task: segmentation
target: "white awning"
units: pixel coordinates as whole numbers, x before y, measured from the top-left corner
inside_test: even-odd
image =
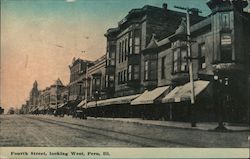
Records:
[[[96,105],[96,101],[92,101],[88,103],[87,104],[87,108],[95,107],[97,106],[95,105],[100,106],[115,105],[126,104],[130,103],[133,100],[139,96],[140,96],[140,94],[136,94],[136,95],[125,96],[121,97],[106,99],[107,100],[101,100],[97,101],[97,103]]]
[[[163,86],[165,87],[160,87],[156,88],[153,90],[149,91],[147,90],[141,95],[137,98],[132,101],[131,104],[132,105],[147,104],[153,104],[155,101],[156,100],[165,93],[168,93],[170,91],[170,87],[168,86]]]
[[[98,102],[98,106],[114,105],[123,104],[127,104],[131,102],[133,100],[139,96],[141,95],[139,94],[134,95],[126,96],[114,98],[103,100]]]
[[[66,104],[67,103],[63,103],[57,106],[59,107],[56,108],[61,108],[65,106]]]
[[[162,103],[174,102],[178,102],[190,100],[191,96],[191,83],[188,83],[182,86],[177,87],[174,89],[162,99]],[[194,84],[195,96],[199,95],[208,85],[211,82],[207,81],[197,80],[199,81],[195,81]]]
[[[39,106],[38,109],[39,111],[44,110],[44,106]]]
[[[56,109],[57,107],[57,105],[50,105],[50,107],[48,108],[52,109]]]
[[[77,108],[79,108],[84,107],[86,100],[82,100],[77,106]]]

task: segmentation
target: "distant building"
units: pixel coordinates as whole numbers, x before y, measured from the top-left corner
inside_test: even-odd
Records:
[[[33,85],[33,87],[31,91],[30,90],[29,103],[29,110],[33,110],[32,111],[38,106],[39,100],[39,95],[38,84],[36,80]]]
[[[94,94],[98,92],[99,96],[101,97],[102,94],[103,98],[106,98],[105,85],[105,79],[106,67],[105,69],[106,63],[106,56],[105,56],[100,57],[100,58],[93,62],[94,65],[88,68],[88,74],[91,79],[90,86],[90,91],[87,92],[89,92],[88,97],[89,100],[93,100],[94,96]]]
[[[93,66],[93,62],[85,60],[83,60],[79,58],[77,59],[73,58],[72,63],[69,67],[70,71],[70,81],[68,85],[69,94],[68,95],[68,104],[67,102],[68,107],[72,110],[75,110],[76,106],[83,100],[85,99],[85,91],[87,88],[87,94],[90,94],[90,84],[91,80],[90,77],[88,77],[86,78],[86,72],[87,68]],[[87,79],[87,84],[86,86],[86,81]]]
[[[0,114],[3,114],[4,112],[4,110],[1,106],[0,108]]]

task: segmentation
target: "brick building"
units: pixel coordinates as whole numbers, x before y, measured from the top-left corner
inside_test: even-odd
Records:
[[[204,106],[197,108],[199,119],[206,118],[206,120],[215,119],[215,115],[208,116],[214,114],[215,110],[223,109],[224,120],[231,121],[246,121],[249,111],[247,107],[247,72],[247,54],[249,50],[249,34],[247,30],[249,27],[249,13],[243,12],[243,8],[247,6],[247,3],[243,1],[219,1],[211,0],[207,3],[213,13],[204,19],[200,19],[193,23],[191,18],[191,40],[192,42],[191,49],[193,68],[193,74],[195,82],[195,89],[197,98],[196,103]],[[185,105],[191,105],[186,101],[190,100],[190,94],[187,89],[189,80],[187,53],[186,24],[185,20],[182,20],[176,30],[173,34],[161,40],[156,40],[154,35],[151,41],[143,51],[144,63],[141,73],[144,79],[149,79],[146,84],[151,87],[146,88],[149,95],[151,89],[158,85],[154,93],[158,92],[160,96],[163,91],[156,91],[163,86],[168,86],[173,89],[171,94],[171,91],[162,96],[162,100],[157,105],[163,104],[163,107],[168,108],[165,113],[170,116],[168,106],[172,107],[174,104],[179,114],[181,108],[185,112],[181,118],[186,119],[190,107],[182,107]],[[138,97],[137,101],[132,101],[132,104],[148,104]],[[204,92],[206,97],[202,100],[199,96],[200,92]],[[186,95],[187,99],[180,99]],[[222,106],[225,108],[215,108]],[[144,97],[148,95],[143,93]]]
[[[85,60],[83,60],[79,58],[77,59],[73,58],[72,63],[69,67],[70,71],[70,81],[68,85],[69,92],[68,101],[68,107],[75,109],[75,107],[79,104],[81,100],[85,99],[85,90],[87,87],[88,92],[87,93],[88,95],[90,92],[89,85],[90,87],[90,78],[86,79],[86,71],[89,66],[90,68],[93,64],[93,62]],[[86,80],[88,84],[86,85]]]

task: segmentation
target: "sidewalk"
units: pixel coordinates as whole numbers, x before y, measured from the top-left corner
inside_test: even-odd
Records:
[[[198,123],[197,122],[196,127],[191,127],[191,124],[187,122],[168,121],[150,120],[145,120],[138,118],[99,118],[101,117],[96,118],[92,117],[88,117],[88,119],[93,120],[106,120],[115,121],[128,122],[142,124],[152,125],[168,127],[186,129],[202,130],[207,131],[213,131],[218,125],[219,124],[215,122],[205,123]],[[233,126],[229,123],[225,123],[225,127],[229,130],[227,131],[248,131],[250,130],[249,126]]]

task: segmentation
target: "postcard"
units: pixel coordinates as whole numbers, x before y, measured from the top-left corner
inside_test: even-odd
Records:
[[[104,159],[131,158],[135,159],[148,158],[249,158],[250,72],[249,66],[250,54],[250,5],[248,0],[109,0],[1,0],[1,29],[0,138],[0,159]]]

